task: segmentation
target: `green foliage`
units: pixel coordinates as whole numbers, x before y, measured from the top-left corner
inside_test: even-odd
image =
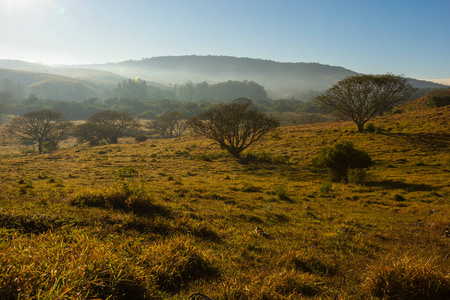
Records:
[[[326,194],[330,192],[332,189],[332,183],[330,182],[325,182],[324,184],[323,182],[319,188],[320,193]]]
[[[428,102],[427,104],[432,107],[440,107],[450,105],[450,95],[447,95],[443,96],[432,96]]]
[[[116,174],[120,179],[131,178],[138,176],[138,171],[135,167],[131,166],[126,166],[119,168],[116,172]]]
[[[136,142],[144,142],[148,139],[146,135],[142,134],[140,134],[135,137]]]
[[[281,200],[288,201],[292,201],[290,197],[288,195],[288,190],[286,186],[287,185],[277,185],[274,190],[276,196]]]
[[[365,126],[365,130],[368,132],[375,132],[376,130],[376,128],[374,124],[373,123],[369,123]]]
[[[44,152],[50,152],[54,151],[58,149],[59,148],[54,146],[56,145],[54,145],[50,142],[45,142],[42,144],[42,148]]]
[[[287,164],[289,159],[285,157],[285,156],[273,154],[265,151],[262,151],[257,153],[251,152],[245,152],[245,153],[241,155],[240,162],[244,164],[256,163],[269,164]]]
[[[373,162],[369,155],[364,150],[354,149],[352,142],[342,141],[331,147],[325,147],[320,150],[318,156],[314,158],[312,162],[316,167],[327,168],[331,170],[333,181],[342,181],[346,182],[349,180],[348,173],[350,169],[362,169],[367,168],[373,165]]]
[[[356,184],[362,184],[367,176],[367,174],[365,170],[363,169],[350,169],[348,172],[348,182]]]

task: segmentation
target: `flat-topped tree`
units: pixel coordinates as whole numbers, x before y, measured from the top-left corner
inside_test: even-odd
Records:
[[[71,122],[66,120],[64,116],[60,113],[52,110],[40,110],[38,111],[34,111],[18,116],[11,120],[7,127],[8,132],[13,136],[32,141],[37,143],[39,153],[42,153],[42,146],[44,142],[49,142],[51,146],[51,149],[57,149],[59,142],[68,138],[73,126]]]
[[[196,117],[190,119],[189,124],[196,133],[216,141],[233,156],[239,159],[241,152],[257,141],[266,134],[276,129],[279,125],[278,121],[268,117],[260,111],[255,109],[249,109],[250,103],[242,103],[235,102],[227,104],[220,104],[202,113]]]
[[[117,144],[120,137],[128,136],[132,136],[137,128],[139,128],[139,123],[136,117],[129,113],[106,110],[94,114],[88,119],[86,123],[76,126],[75,131],[75,135],[80,142],[87,141],[92,145],[96,145],[103,140],[110,144]]]
[[[409,83],[407,79],[403,77],[390,74],[385,75],[361,75],[348,77],[340,81],[317,98],[323,107],[330,108],[353,120],[357,124],[359,132],[363,132],[365,123],[370,119],[382,113],[407,100],[415,90]]]

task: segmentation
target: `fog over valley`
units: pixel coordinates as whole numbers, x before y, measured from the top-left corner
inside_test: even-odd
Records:
[[[93,97],[105,99],[112,96],[111,91],[117,88],[118,84],[126,80],[139,78],[156,89],[167,90],[172,90],[178,86],[188,83],[198,84],[206,82],[210,85],[230,81],[246,81],[253,82],[263,87],[267,93],[267,97],[273,99],[279,99],[283,98],[304,100],[305,94],[324,91],[337,82],[348,76],[359,74],[343,67],[325,65],[318,63],[282,63],[268,60],[222,56],[166,56],[115,63],[69,66],[60,65],[56,66],[45,65],[15,60],[0,60],[0,91],[9,92],[21,98],[26,97],[31,94],[43,99],[64,100],[83,100]],[[431,82],[411,79],[412,84],[419,88],[438,88],[444,86]],[[214,99],[218,101],[224,101],[228,99]],[[186,100],[203,100],[190,98]],[[251,97],[252,95],[239,95]]]

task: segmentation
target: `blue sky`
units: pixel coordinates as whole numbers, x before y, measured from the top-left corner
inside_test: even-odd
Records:
[[[162,1],[138,0],[0,0],[0,59],[15,59],[52,64],[83,64],[112,62],[170,55],[223,55],[266,59],[284,62],[315,62],[344,67],[357,72],[374,74],[391,73],[417,78],[450,78],[450,0],[361,0],[357,1],[349,0],[230,0],[226,1],[218,0],[168,0]]]

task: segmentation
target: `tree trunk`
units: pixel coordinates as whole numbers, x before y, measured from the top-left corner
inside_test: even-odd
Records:
[[[357,123],[358,128],[358,132],[362,133],[364,130],[364,124],[366,123]]]

